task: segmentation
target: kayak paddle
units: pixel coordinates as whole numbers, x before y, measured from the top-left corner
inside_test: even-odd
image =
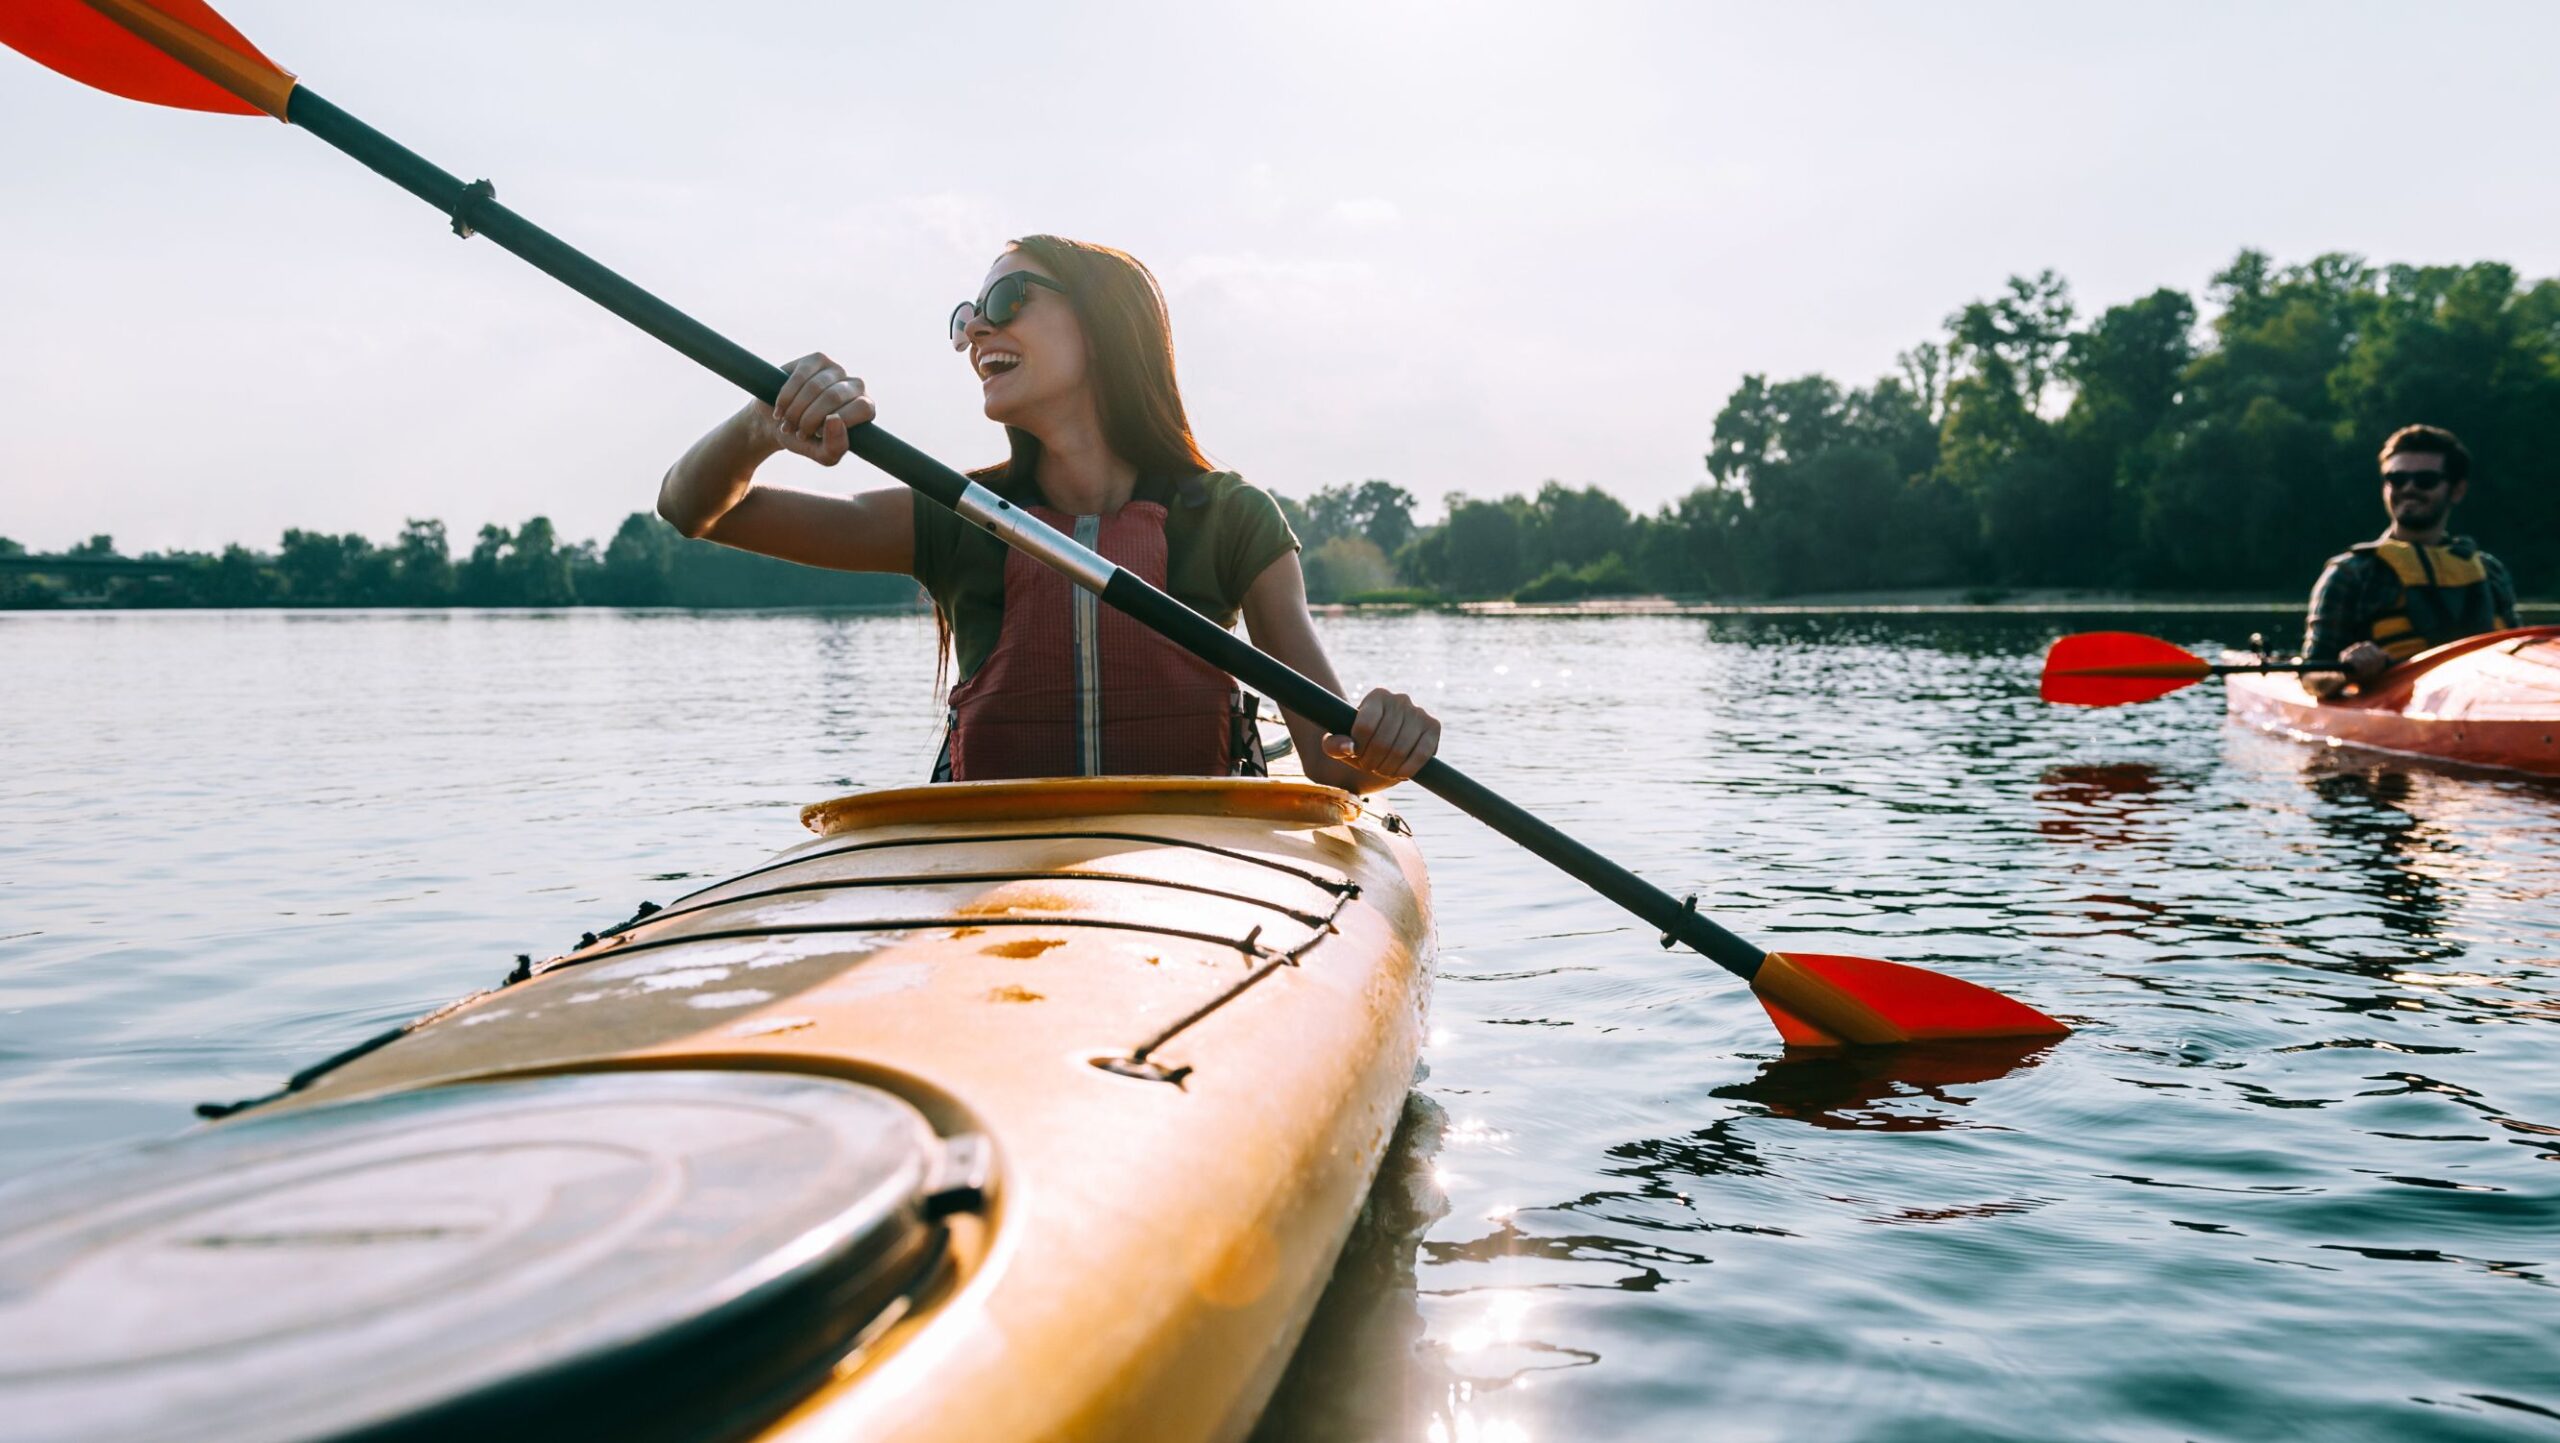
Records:
[[[180,108],[274,116],[327,142],[448,215],[459,236],[482,235],[770,405],[787,375],[496,202],[488,181],[466,184],[331,104],[268,60],[200,0],[8,0],[0,12],[0,41],[51,68],[109,93]],[[1925,969],[1860,957],[1767,952],[1697,913],[1694,897],[1680,901],[1435,758],[1414,777],[1418,783],[1588,885],[1661,932],[1663,945],[1685,944],[1748,982],[1790,1045],[1813,1046],[2064,1035],[2065,1025],[1996,991]],[[1356,707],[1166,594],[872,424],[851,431],[848,449],[931,500],[994,534],[1168,639],[1336,735],[1352,729]]]
[[[2137,633],[2097,632],[2066,636],[2055,642],[2045,656],[2039,694],[2045,702],[2096,707],[2121,705],[2154,699],[2211,677],[2255,673],[2337,673],[2345,670],[2339,663],[2299,662],[2210,663],[2167,641]]]

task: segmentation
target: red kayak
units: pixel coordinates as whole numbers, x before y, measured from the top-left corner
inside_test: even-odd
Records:
[[[2355,693],[2324,702],[2304,689],[2298,676],[2287,674],[2234,674],[2227,678],[2228,709],[2234,719],[2300,739],[2560,777],[2560,626],[2537,626],[2472,636],[2417,654]]]

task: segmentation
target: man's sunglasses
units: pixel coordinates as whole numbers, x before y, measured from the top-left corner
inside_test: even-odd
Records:
[[[948,326],[949,336],[955,350],[966,349],[966,334],[973,324],[982,319],[991,326],[1001,327],[1013,322],[1027,302],[1033,286],[1064,294],[1067,288],[1053,280],[1029,271],[1015,271],[1003,275],[990,284],[975,302],[961,302],[951,313]]]
[[[2410,487],[2422,490],[2434,490],[2450,480],[2448,473],[2440,469],[2390,471],[2382,473],[2384,484],[2389,487]]]

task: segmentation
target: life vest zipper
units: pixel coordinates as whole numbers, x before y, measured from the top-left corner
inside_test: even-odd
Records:
[[[1074,669],[1076,678],[1075,713],[1079,775],[1096,776],[1103,774],[1101,698],[1102,667],[1099,644],[1099,599],[1092,592],[1078,586],[1071,589]],[[1098,549],[1102,519],[1099,515],[1082,515],[1075,517],[1073,535],[1076,542],[1089,550]]]

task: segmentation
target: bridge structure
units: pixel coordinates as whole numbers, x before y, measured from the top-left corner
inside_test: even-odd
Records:
[[[89,555],[0,555],[0,599],[0,605],[15,609],[24,602],[8,595],[19,578],[46,578],[61,589],[42,603],[48,607],[83,609],[111,605],[115,598],[114,584],[119,581],[147,581],[178,576],[196,568],[201,562],[182,558],[137,559]]]

